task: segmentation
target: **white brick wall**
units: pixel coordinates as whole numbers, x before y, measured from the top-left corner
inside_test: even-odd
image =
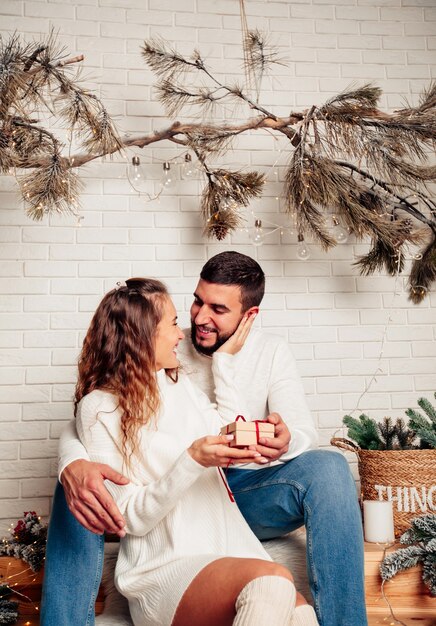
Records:
[[[350,262],[366,248],[349,242],[326,255],[314,248],[309,262],[297,261],[295,235],[272,235],[261,248],[254,248],[243,231],[218,244],[202,238],[198,203],[199,183],[183,181],[152,204],[137,196],[126,182],[124,161],[89,164],[84,171],[83,220],[80,229],[72,218],[52,218],[37,225],[24,216],[12,177],[0,177],[0,424],[0,518],[4,530],[28,509],[47,517],[55,478],[56,441],[66,420],[70,419],[76,357],[90,318],[102,294],[128,275],[152,275],[164,279],[173,294],[183,324],[187,324],[190,297],[203,261],[218,251],[234,248],[258,258],[269,277],[263,311],[257,324],[288,339],[294,347],[311,407],[325,445],[340,426],[343,414],[357,408],[375,417],[404,416],[404,408],[415,406],[417,397],[436,391],[436,292],[418,306],[411,305],[403,291],[403,281],[383,276],[359,277]],[[320,102],[352,83],[374,81],[384,89],[382,107],[394,108],[415,97],[422,85],[436,75],[436,12],[433,0],[262,0],[245,0],[249,26],[267,29],[290,65],[277,68],[274,79],[266,79],[263,102],[279,114]],[[153,99],[153,76],[140,57],[142,39],[160,34],[185,54],[197,45],[210,60],[211,66],[233,82],[241,59],[238,1],[232,0],[72,0],[66,2],[43,0],[3,0],[0,5],[2,35],[16,31],[32,40],[54,28],[72,54],[85,53],[84,69],[90,85],[97,88],[124,132],[148,132],[166,125],[162,107]],[[278,171],[281,178],[287,155],[271,154],[271,136],[254,134],[242,138],[236,152],[223,160],[238,165],[270,166],[279,155]],[[183,155],[168,144],[155,145],[139,154],[150,177],[158,180],[163,159]],[[277,186],[271,184],[269,196],[252,206],[264,220],[283,222],[275,197]],[[376,371],[376,379],[361,398]]]

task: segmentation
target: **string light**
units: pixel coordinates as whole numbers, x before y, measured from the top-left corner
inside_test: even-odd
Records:
[[[0,546],[0,554],[16,557],[8,561],[5,576],[4,585],[18,601],[23,605],[23,611],[29,614],[38,613],[40,608],[24,591],[34,583],[39,584],[42,580],[42,574],[41,569],[45,558],[44,554],[47,529],[47,525],[41,524],[41,517],[34,512],[25,512],[23,519],[19,520],[15,527],[12,523],[9,528],[10,538],[3,537]]]
[[[175,179],[174,174],[171,170],[171,166],[169,162],[167,161],[166,160],[163,164],[163,174],[161,179],[161,183],[164,189],[170,189],[174,186],[175,182]]]
[[[192,179],[196,178],[197,173],[197,169],[193,163],[191,154],[186,153],[184,157],[184,161],[181,170],[181,179]]]
[[[338,244],[343,244],[347,242],[348,238],[348,233],[346,229],[339,223],[339,221],[335,215],[332,215],[333,226],[332,230],[332,234],[334,238]]]
[[[311,254],[310,247],[309,247],[304,239],[304,236],[300,233],[298,237],[297,256],[299,259],[304,261],[309,259]]]
[[[263,243],[263,237],[262,222],[260,219],[256,219],[255,222],[255,226],[253,235],[251,239],[254,246],[261,246]]]
[[[145,175],[141,165],[139,156],[133,156],[131,161],[132,167],[131,180],[137,185],[143,183],[145,180]]]

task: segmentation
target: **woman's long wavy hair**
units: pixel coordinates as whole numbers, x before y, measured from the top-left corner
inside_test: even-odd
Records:
[[[161,319],[164,301],[169,297],[166,287],[159,281],[146,278],[133,278],[126,281],[126,285],[113,290],[106,294],[95,312],[84,341],[78,364],[79,374],[75,392],[74,412],[76,416],[78,404],[85,395],[96,389],[108,390],[116,396],[121,410],[122,451],[126,464],[130,466],[131,455],[138,452],[138,430],[155,416],[159,408],[160,400],[156,377],[155,352],[155,343],[157,327]]]

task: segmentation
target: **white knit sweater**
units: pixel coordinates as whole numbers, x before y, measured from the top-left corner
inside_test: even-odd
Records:
[[[232,381],[238,391],[239,400],[246,402],[245,419],[265,419],[269,413],[275,412],[279,413],[287,425],[291,435],[289,450],[277,461],[266,465],[246,464],[243,469],[258,469],[285,462],[318,445],[318,436],[307,403],[295,359],[288,343],[278,336],[266,333],[252,328],[241,351],[234,355],[215,353],[212,358],[198,353],[191,342],[189,330],[185,331],[185,340],[180,343],[178,350],[180,360],[191,380],[208,395],[211,401],[218,401],[216,385],[218,381],[214,379],[215,363],[218,359],[222,363],[221,370],[225,370],[227,378]]]
[[[206,393],[212,402],[217,401],[213,365],[220,363],[221,374],[225,371],[228,381],[235,385],[238,391],[234,406],[239,408],[238,412],[248,419],[263,419],[271,412],[278,412],[286,423],[291,433],[291,442],[288,452],[272,465],[286,461],[317,445],[318,436],[307,405],[302,384],[290,346],[282,338],[256,329],[252,329],[242,349],[234,356],[215,352],[212,358],[197,353],[190,340],[189,331],[185,331],[186,337],[179,345],[178,352],[184,370],[195,384]],[[62,433],[59,449],[59,476],[68,464],[79,458],[88,458],[86,451],[77,438],[73,420]],[[262,469],[266,465],[246,464],[243,469]]]
[[[124,487],[105,481],[126,521],[127,535],[121,542],[115,577],[117,587],[127,597],[135,626],[169,626],[183,593],[200,570],[216,559],[225,556],[271,559],[249,528],[235,504],[231,502],[217,468],[205,468],[192,459],[187,449],[196,438],[218,433],[223,421],[234,421],[236,413],[244,411],[226,368],[221,366],[226,359],[217,358],[214,363],[214,375],[217,382],[217,395],[223,420],[205,395],[195,388],[186,375],[181,374],[176,385],[162,372],[157,373],[161,399],[161,410],[155,425],[140,430],[140,447],[144,458],[129,471],[123,464],[120,448],[120,414],[115,397],[107,392],[96,390],[84,397],[79,406],[77,421],[78,434],[91,460],[106,463],[128,476],[131,482]]]

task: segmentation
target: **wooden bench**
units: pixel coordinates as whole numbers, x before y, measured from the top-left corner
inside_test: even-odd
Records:
[[[431,596],[422,580],[421,567],[416,567],[398,574],[383,587],[396,617],[409,626],[436,626],[436,598]],[[20,619],[16,626],[38,626],[39,622],[37,608],[40,602],[43,573],[34,574],[26,564],[11,557],[0,557],[0,582],[15,583],[17,590],[29,597],[32,602],[28,602],[18,596],[14,599],[19,602]],[[384,555],[384,545],[365,543],[365,588],[369,622],[370,626],[385,626],[393,622],[388,606],[382,594],[379,565]],[[297,587],[307,596],[307,577],[304,572],[305,568],[305,534],[297,532],[281,539],[266,542],[265,546],[273,559],[290,567],[294,571]],[[106,563],[103,581],[96,603],[97,626],[104,626],[106,610],[104,610],[105,598],[104,579],[110,580],[116,558],[116,546],[112,544],[111,548],[107,550],[105,559]],[[114,606],[121,607],[119,610],[125,611],[125,600],[112,590],[108,610],[113,610]]]

